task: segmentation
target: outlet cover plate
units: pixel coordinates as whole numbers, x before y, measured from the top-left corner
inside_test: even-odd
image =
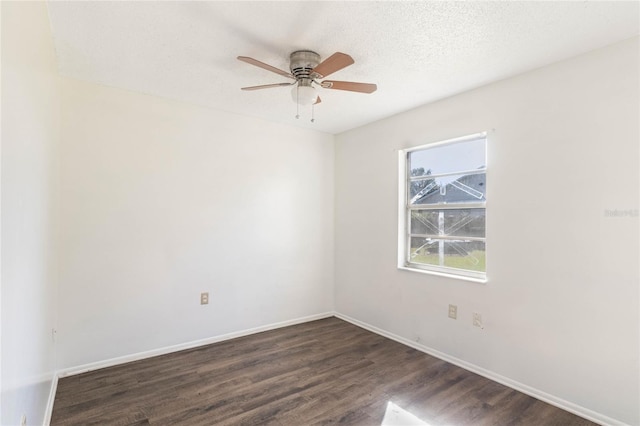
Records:
[[[473,325],[480,328],[483,328],[482,319],[482,315],[479,313],[473,313]]]
[[[453,319],[457,319],[457,305],[455,305],[449,304],[448,316]]]

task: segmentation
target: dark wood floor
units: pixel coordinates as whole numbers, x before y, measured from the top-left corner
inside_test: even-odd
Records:
[[[419,419],[429,426],[442,425],[593,425],[590,422],[470,372],[335,318],[329,318],[91,372],[61,379],[58,385],[51,425],[214,425],[253,425],[257,424],[298,425],[328,424],[381,425],[386,414],[386,423],[394,424],[393,413]]]

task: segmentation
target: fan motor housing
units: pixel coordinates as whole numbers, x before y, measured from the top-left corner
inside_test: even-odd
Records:
[[[291,52],[290,59],[290,70],[293,76],[298,80],[306,80],[311,78],[311,72],[320,62],[320,55],[315,52],[306,50]]]

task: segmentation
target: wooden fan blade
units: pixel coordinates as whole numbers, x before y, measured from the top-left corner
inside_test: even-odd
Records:
[[[337,52],[332,55],[323,61],[314,68],[311,73],[315,78],[323,78],[354,63],[354,61],[352,57],[346,54],[339,52]]]
[[[241,90],[257,90],[269,88],[280,87],[286,86],[290,86],[296,83],[297,82],[293,82],[291,83],[280,83],[264,85],[245,87],[241,88]]]
[[[267,70],[288,78],[295,79],[294,76],[287,72],[267,64],[252,58],[244,56],[238,56],[237,59],[247,63]]]
[[[326,80],[321,83],[321,87],[329,89],[341,90],[357,92],[364,93],[374,93],[377,89],[377,85],[375,84],[341,81],[330,81]]]
[[[318,96],[316,100],[313,104],[314,105],[318,104],[322,102],[320,97]]]

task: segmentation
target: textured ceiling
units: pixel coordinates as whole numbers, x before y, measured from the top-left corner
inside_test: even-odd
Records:
[[[65,76],[252,116],[332,133],[338,133],[479,86],[638,35],[639,21],[639,2],[236,2],[165,2],[147,1],[83,2],[51,1],[48,6],[60,73]],[[249,56],[287,71],[289,52],[301,49],[315,50],[324,58],[337,51],[349,53],[356,63],[332,75],[330,79],[378,83],[378,91],[370,95],[319,88],[323,102],[315,108],[316,123],[309,122],[310,108],[302,108],[300,120],[295,119],[296,109],[288,87],[242,92],[239,87],[282,82],[288,79],[236,60],[237,55]]]

